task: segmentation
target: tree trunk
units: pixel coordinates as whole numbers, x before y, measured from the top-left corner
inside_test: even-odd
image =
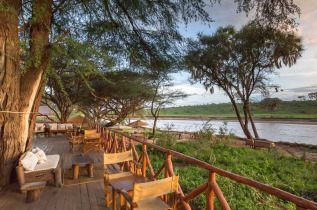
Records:
[[[251,114],[250,103],[248,106],[248,114],[251,124],[252,128],[255,138],[259,138],[259,137],[256,126],[254,120],[252,113]]]
[[[153,130],[152,134],[153,132],[153,137],[156,133],[156,128],[157,124],[158,116],[154,116],[154,119]]]
[[[2,0],[1,4],[10,8],[9,12],[0,11],[0,16],[0,111],[9,111],[0,113],[0,185],[5,185],[10,183],[10,175],[14,170],[13,166],[17,164],[17,161],[20,155],[24,150],[24,145],[21,131],[23,127],[20,122],[24,114],[12,113],[7,112],[19,112],[20,110],[19,104],[20,88],[20,62],[18,28],[18,12],[20,5],[20,0]],[[15,12],[11,12],[14,8]]]
[[[237,105],[233,99],[230,99],[236,113],[237,118],[244,133],[248,139],[253,139],[253,137],[251,133],[248,128],[249,127],[245,125],[241,116],[239,112],[239,110],[237,106]]]
[[[52,14],[51,8],[52,0],[42,1],[33,1],[32,10],[33,17],[37,17],[30,27],[29,39],[30,49],[30,56],[28,60],[31,65],[20,78],[20,63],[18,29],[18,13],[20,4],[20,0],[2,0],[2,4],[11,8],[8,12],[0,12],[0,106],[2,111],[7,111],[24,112],[19,114],[0,113],[0,185],[4,185],[9,184],[11,178],[14,174],[14,167],[17,163],[19,157],[24,150],[30,147],[33,138],[34,126],[41,98],[41,90],[43,83],[42,79],[44,70],[48,68],[50,59],[49,46],[49,36],[50,22]],[[17,11],[12,13],[12,8]]]

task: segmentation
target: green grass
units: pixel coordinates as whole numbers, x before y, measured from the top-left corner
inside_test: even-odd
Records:
[[[232,107],[231,103],[226,103],[224,104],[212,104],[204,105],[188,106],[174,107],[162,109],[161,116],[204,116],[227,117],[236,117],[235,113]],[[317,118],[317,101],[283,101],[281,106],[277,108],[273,115],[274,118]],[[261,118],[268,118],[271,116],[266,111],[258,108],[258,103],[252,103],[251,107],[254,117]],[[241,111],[241,104],[239,104],[240,109]],[[151,113],[146,113],[149,115]]]
[[[317,165],[310,162],[306,162],[296,158],[288,157],[274,151],[269,151],[261,150],[259,151],[247,148],[240,148],[229,146],[222,144],[212,144],[210,143],[202,145],[194,142],[182,142],[170,147],[174,150],[193,157],[211,164],[217,167],[258,181],[281,189],[302,197],[312,200],[317,201]],[[217,175],[216,180],[226,199],[232,209],[277,209],[280,207],[288,209],[296,209],[295,205],[264,193],[256,189],[236,182],[224,177]],[[186,195],[201,184],[206,183],[208,178],[208,172],[202,169],[184,162],[178,159],[173,158],[174,172],[175,174],[179,173],[180,179],[180,184]],[[154,171],[157,171],[163,163],[166,155],[156,150],[147,149]],[[197,198],[190,202],[193,209],[205,209],[205,198],[203,193]],[[220,209],[219,203],[215,202],[215,209]],[[139,144],[138,148],[139,152],[141,148]]]

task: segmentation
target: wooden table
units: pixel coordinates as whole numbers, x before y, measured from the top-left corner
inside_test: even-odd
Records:
[[[122,188],[124,189],[132,196],[133,193],[134,183],[143,183],[151,181],[145,177],[144,177],[141,175],[134,175],[132,176],[131,176],[119,178],[112,180],[109,181],[109,185],[112,187],[113,199],[113,209],[115,210],[116,208],[116,201],[115,196],[118,189]],[[121,202],[120,206],[124,205],[123,204],[123,200],[121,199],[120,198]]]
[[[73,160],[73,165],[72,163],[73,169],[73,179],[76,180],[78,179],[79,169],[79,167],[86,167],[88,172],[88,176],[91,177],[93,177],[93,173],[94,161],[89,155],[84,155],[80,154],[82,155],[74,155],[72,156]]]

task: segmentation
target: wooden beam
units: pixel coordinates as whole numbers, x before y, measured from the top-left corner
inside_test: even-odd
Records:
[[[220,205],[223,210],[229,210],[231,209],[222,193],[222,192],[216,182],[217,181],[214,181],[210,183],[211,186],[213,190],[216,195],[217,198]]]
[[[182,199],[187,203],[191,200],[195,198],[200,194],[205,191],[208,185],[209,184],[205,183],[199,186],[189,193]],[[207,207],[206,209],[208,209]]]

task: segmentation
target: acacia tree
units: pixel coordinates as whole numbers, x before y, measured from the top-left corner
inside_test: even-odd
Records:
[[[308,95],[310,99],[317,100],[317,92],[311,92],[313,93],[309,93]]]
[[[260,105],[260,108],[265,110],[269,112],[270,114],[271,119],[273,116],[272,117],[273,112],[277,109],[277,107],[281,106],[282,102],[279,98],[266,98],[262,100],[259,105]]]
[[[282,64],[290,66],[294,65],[300,56],[303,49],[301,43],[301,39],[292,33],[262,26],[256,22],[251,22],[243,27],[237,32],[233,26],[218,29],[212,36],[198,35],[198,41],[190,41],[189,46],[188,53],[185,59],[188,66],[191,71],[193,80],[201,82],[212,94],[216,85],[227,94],[232,104],[239,122],[247,138],[253,138],[248,126],[250,120],[255,137],[259,138],[252,115],[250,105],[250,101],[251,95],[255,92],[267,93],[267,88],[271,86],[268,76],[276,73],[276,69],[282,68]],[[240,100],[243,104],[243,116],[241,115],[236,102]]]
[[[135,72],[128,70],[122,70],[124,71],[109,72],[103,76],[107,78],[106,82],[102,77],[97,77],[91,80],[90,84],[91,90],[87,90],[85,95],[83,101],[79,103],[80,109],[85,115],[88,118],[95,119],[95,123],[101,123],[101,119],[110,121],[104,125],[107,126],[111,126],[123,121],[127,116],[140,110],[143,109],[150,100],[153,93],[153,87],[147,74]]]
[[[41,100],[41,94],[46,82],[45,77],[46,71],[49,67],[51,49],[58,45],[68,34],[79,42],[88,41],[96,46],[113,49],[112,53],[125,55],[131,63],[145,64],[154,59],[164,59],[173,48],[169,48],[174,43],[170,40],[181,40],[177,28],[177,24],[180,20],[186,23],[193,19],[211,21],[205,9],[206,2],[202,0],[189,1],[185,0],[177,1],[147,1],[137,0],[129,1],[111,0],[107,1],[95,0],[90,1],[82,0],[0,0],[0,101],[0,149],[0,185],[4,185],[9,183],[12,170],[17,161],[20,154],[30,147],[33,135],[36,117]],[[287,20],[293,20],[298,8],[291,0],[274,1],[260,0],[236,0],[240,4],[239,8],[244,11],[256,10],[256,14],[273,23],[289,24]],[[23,64],[20,59],[20,46],[24,46],[27,57],[25,67],[21,68]]]
[[[181,99],[188,97],[188,94],[180,90],[173,90],[169,88],[174,85],[171,83],[170,78],[167,77],[169,76],[164,76],[154,81],[153,85],[155,88],[152,98],[151,102],[150,111],[154,119],[152,132],[154,136],[156,132],[157,119],[158,120],[162,108],[167,105],[172,105],[176,100]]]
[[[83,89],[84,83],[81,77],[78,77],[78,75],[70,72],[61,72],[57,71],[58,77],[52,76],[48,77],[46,86],[43,93],[42,98],[42,103],[48,106],[55,114],[58,119],[61,123],[66,123],[73,110],[73,106],[80,101],[81,97],[81,92]]]
[[[178,2],[170,1],[165,2],[157,1],[136,1],[132,2],[114,0],[106,1],[94,0],[90,1],[82,0],[36,0],[32,1],[24,0],[0,0],[0,85],[0,110],[5,112],[0,113],[0,185],[4,185],[9,183],[11,172],[21,153],[31,146],[36,116],[41,100],[42,92],[46,82],[45,77],[46,72],[50,65],[50,58],[51,50],[59,45],[67,35],[80,42],[88,41],[96,47],[112,49],[112,54],[123,54],[135,63],[143,64],[150,59],[160,59],[166,52],[173,40],[180,39],[176,26],[179,20],[189,21],[194,18],[208,21],[209,17],[203,8],[207,4],[203,1],[193,2],[184,0]],[[20,47],[25,45],[24,50],[27,58],[24,68],[20,68]],[[77,60],[84,61],[85,57]],[[101,62],[96,58],[95,63]]]

